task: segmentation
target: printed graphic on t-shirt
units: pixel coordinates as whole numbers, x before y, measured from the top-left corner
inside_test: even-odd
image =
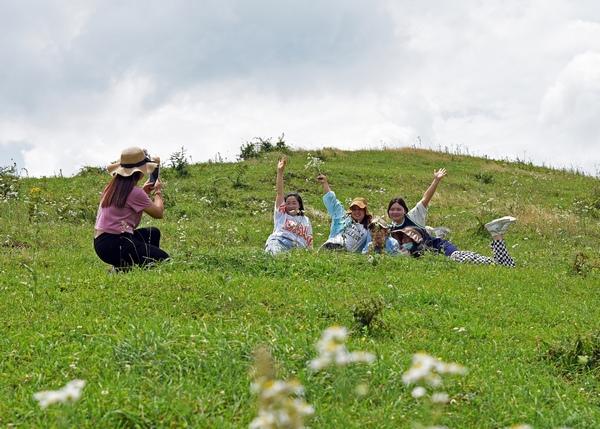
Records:
[[[274,214],[274,228],[273,232],[269,238],[281,238],[292,241],[297,247],[307,248],[311,246],[313,241],[312,234],[312,229],[310,221],[307,217],[302,215],[294,216],[288,215],[285,209],[285,204],[283,204],[276,208]]]
[[[308,248],[312,243],[313,238],[312,238],[310,225],[304,225],[300,223],[296,222],[288,217],[285,221],[284,226],[283,224],[283,229],[305,240]]]
[[[346,228],[343,232],[344,241],[346,249],[350,251],[357,251],[363,246],[366,239],[367,231],[363,225],[359,223],[351,222]]]

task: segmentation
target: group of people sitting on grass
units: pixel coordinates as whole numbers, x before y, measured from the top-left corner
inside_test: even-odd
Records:
[[[384,253],[392,255],[406,255],[417,257],[428,251],[440,253],[457,262],[470,262],[480,264],[493,264],[514,267],[514,261],[510,256],[504,242],[503,237],[509,226],[517,220],[513,217],[507,216],[493,220],[484,226],[492,237],[491,247],[493,254],[492,258],[470,251],[459,250],[455,244],[439,236],[446,232],[441,228],[431,228],[426,226],[429,203],[435,192],[439,183],[447,173],[443,168],[434,172],[433,180],[420,201],[410,211],[402,197],[393,198],[388,204],[387,215],[391,221],[387,222],[381,217],[374,217],[369,213],[366,199],[359,197],[353,199],[347,210],[332,191],[326,176],[322,174],[317,177],[324,190],[323,202],[331,219],[330,235],[321,248],[359,253]],[[296,248],[311,248],[313,240],[310,220],[305,216],[302,198],[296,193],[284,194],[284,185],[283,176],[286,163],[286,159],[281,159],[278,164],[273,233],[267,239],[265,251],[274,255]]]
[[[514,267],[515,263],[508,252],[502,236],[516,219],[510,216],[495,219],[484,225],[492,238],[491,246],[493,257],[488,257],[471,251],[459,250],[455,244],[445,239],[445,229],[426,227],[428,207],[440,181],[446,176],[446,169],[434,171],[434,179],[420,201],[410,210],[402,197],[393,198],[389,203],[387,210],[389,222],[380,217],[374,217],[369,212],[366,199],[360,197],[354,198],[346,210],[331,188],[326,175],[320,174],[317,178],[324,191],[323,201],[331,220],[330,235],[320,249],[344,251],[358,253],[380,253],[418,257],[427,251],[439,253],[455,261]],[[96,221],[94,245],[97,255],[116,270],[126,269],[134,265],[144,265],[163,260],[170,256],[160,248],[160,231],[156,228],[138,228],[143,211],[155,218],[162,218],[164,211],[160,180],[146,182],[141,188],[136,186],[144,175],[150,175],[158,166],[141,148],[129,148],[122,152],[120,162],[110,165],[107,170],[114,176],[102,193]],[[278,161],[274,215],[274,228],[265,245],[265,252],[275,255],[295,249],[313,249],[313,239],[311,222],[305,213],[302,197],[297,193],[284,194],[284,173],[287,160],[283,158]]]

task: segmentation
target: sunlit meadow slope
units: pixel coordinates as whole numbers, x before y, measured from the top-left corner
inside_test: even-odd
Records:
[[[489,255],[488,238],[480,226],[495,217],[509,214],[519,218],[505,238],[518,267],[514,269],[457,264],[441,256],[430,255],[419,259],[363,256],[318,252],[297,252],[272,259],[261,252],[271,229],[277,152],[239,164],[192,164],[188,177],[177,177],[174,170],[165,169],[166,219],[143,219],[143,225],[156,225],[163,231],[163,245],[173,259],[154,268],[110,276],[92,249],[93,226],[99,195],[109,175],[91,168],[72,178],[17,179],[3,174],[0,188],[0,427],[246,427],[257,414],[256,401],[250,392],[252,352],[260,344],[271,349],[281,379],[297,377],[306,389],[305,400],[316,408],[310,427],[408,427],[435,422],[452,428],[500,428],[523,422],[538,428],[562,427],[591,428],[600,426],[600,223],[600,182],[595,178],[528,165],[419,150],[397,150],[348,152],[326,149],[318,152],[333,189],[344,203],[356,196],[367,197],[371,213],[384,215],[389,199],[400,194],[414,205],[431,181],[434,168],[445,167],[449,170],[430,206],[429,225],[450,227],[452,240],[461,248]],[[402,375],[418,350],[468,367],[469,374],[444,381],[451,402],[440,408],[437,416],[402,383]],[[324,329],[335,324],[351,328],[348,348],[376,353],[376,362],[313,374],[306,365],[316,354],[314,345]],[[330,226],[312,170],[306,168],[307,152],[291,152],[285,178],[287,190],[300,190],[314,227],[316,247],[324,242]],[[31,397],[37,391],[57,388],[76,378],[88,382],[79,401],[72,405],[53,405],[43,411]],[[357,315],[375,307],[380,310],[369,327]],[[361,396],[353,388],[361,384]]]

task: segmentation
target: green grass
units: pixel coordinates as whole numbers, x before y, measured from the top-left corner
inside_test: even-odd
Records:
[[[173,259],[150,270],[137,269],[127,274],[107,275],[107,267],[94,254],[92,243],[95,208],[108,176],[91,171],[75,178],[19,179],[19,195],[0,203],[0,427],[246,427],[256,414],[256,403],[249,389],[253,349],[267,344],[277,362],[279,378],[298,377],[306,389],[306,400],[317,409],[311,427],[411,427],[414,422],[429,423],[429,409],[413,398],[401,378],[415,352],[423,350],[445,361],[461,363],[470,369],[467,376],[450,378],[444,387],[454,401],[444,408],[439,423],[454,428],[499,428],[522,422],[541,428],[560,427],[591,428],[600,426],[599,366],[565,366],[557,351],[569,356],[578,337],[589,337],[600,332],[599,220],[593,211],[582,213],[576,201],[591,201],[600,184],[595,178],[527,165],[419,150],[343,152],[327,148],[319,152],[333,188],[342,202],[363,195],[374,214],[384,214],[389,199],[400,194],[414,205],[431,181],[433,169],[445,166],[449,170],[430,206],[429,224],[448,226],[458,247],[489,254],[488,238],[478,232],[481,223],[508,213],[519,218],[506,238],[517,269],[460,265],[437,255],[420,258],[374,258],[334,253],[297,252],[274,259],[261,251],[272,226],[276,154],[247,162],[241,187],[236,164],[193,164],[189,178],[179,178],[165,168],[166,219],[142,221],[161,228],[164,246]],[[316,354],[314,346],[324,328],[339,324],[353,329],[348,348],[376,353],[376,364],[314,374],[305,366]],[[326,239],[329,224],[318,187],[304,168],[306,152],[292,152],[286,175],[286,190],[301,190],[313,224],[317,247]],[[31,397],[36,391],[59,388],[75,377],[88,381],[81,400],[72,406],[56,405],[42,411]],[[384,302],[379,329],[357,329],[352,311],[371,298]],[[367,396],[357,398],[349,387],[365,381],[370,386]],[[587,255],[579,275],[573,271],[577,253]]]

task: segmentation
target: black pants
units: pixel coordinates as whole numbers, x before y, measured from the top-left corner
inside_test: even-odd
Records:
[[[126,233],[120,234],[114,234],[104,233],[94,239],[94,249],[101,260],[117,268],[126,267],[133,265],[146,265],[150,263],[167,259],[169,255],[159,248],[161,235],[159,229],[154,227],[142,228],[134,230],[133,234]]]

